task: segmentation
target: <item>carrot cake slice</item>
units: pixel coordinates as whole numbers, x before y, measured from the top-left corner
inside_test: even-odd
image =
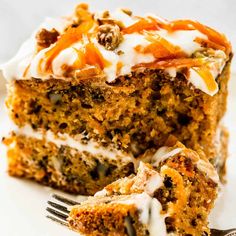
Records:
[[[32,179],[44,184],[70,192],[84,194],[93,194],[111,182],[134,173],[140,161],[145,161],[159,148],[163,146],[170,135],[174,136],[189,148],[198,152],[200,156],[206,155],[209,160],[218,170],[222,179],[225,172],[225,162],[227,154],[227,133],[221,129],[221,119],[226,111],[227,84],[230,74],[230,63],[232,55],[230,43],[224,35],[198,22],[190,20],[180,20],[168,21],[151,14],[140,17],[128,10],[120,9],[114,12],[90,12],[86,4],[79,4],[71,16],[47,20],[22,47],[16,56],[2,67],[3,73],[8,82],[8,94],[6,102],[10,118],[15,126],[11,134],[3,140],[8,148],[8,169],[10,175]]]
[[[151,164],[140,162],[137,174],[123,178],[112,183],[80,205],[72,206],[68,220],[70,228],[85,235],[97,236],[110,235],[146,236],[185,235],[191,236],[202,235],[210,235],[208,224],[208,216],[211,210],[214,205],[214,201],[217,195],[219,178],[215,169],[207,159],[201,159],[196,152],[186,148],[182,144],[178,143],[171,147],[165,146],[160,148],[154,155],[151,160]]]

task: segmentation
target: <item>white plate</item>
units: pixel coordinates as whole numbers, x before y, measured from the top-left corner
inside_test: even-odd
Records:
[[[13,178],[8,176],[6,170],[6,158],[5,147],[0,143],[0,187],[1,191],[0,196],[0,235],[7,236],[50,236],[79,235],[67,229],[48,220],[45,216],[46,201],[50,199],[50,195],[56,191],[29,181]],[[210,223],[212,227],[225,229],[224,228],[236,227],[236,155],[236,146],[235,142],[236,138],[236,127],[235,123],[236,119],[236,75],[230,80],[230,95],[228,101],[228,111],[225,117],[225,125],[229,128],[231,136],[229,147],[230,156],[228,162],[228,184],[224,186],[215,208],[212,213],[210,219]],[[5,96],[4,92],[0,92],[0,136],[6,135],[10,127],[3,102]]]
[[[6,151],[4,146],[0,143],[0,227],[0,235],[3,236],[66,236],[78,235],[59,225],[53,223],[45,218],[46,201],[50,198],[51,193],[55,191],[29,181],[8,177],[6,170]],[[79,2],[76,0],[71,0],[69,4],[67,0],[43,0],[39,1],[23,0],[19,1],[11,0],[0,0],[0,27],[3,33],[0,38],[0,46],[1,50],[0,61],[1,63],[14,54],[17,48],[22,41],[42,20],[46,16],[60,15],[72,11],[72,5]],[[235,10],[236,6],[234,0],[223,1],[217,0],[208,0],[208,4],[202,5],[200,1],[192,0],[142,0],[138,1],[125,1],[121,4],[132,9],[139,13],[154,11],[160,15],[169,18],[189,17],[204,22],[221,30],[231,36],[231,40],[235,43]],[[228,102],[228,110],[225,120],[225,124],[229,128],[231,135],[229,150],[230,156],[228,162],[228,183],[223,189],[220,197],[210,218],[211,226],[218,228],[225,228],[236,227],[236,123],[236,75],[231,79],[230,86],[230,96]],[[5,95],[1,90],[3,82],[0,77],[0,137],[6,135],[10,127],[5,110],[3,107],[3,100]],[[121,5],[119,0],[110,1],[104,0],[97,1],[87,0],[94,9],[116,8]],[[214,4],[214,11],[212,11],[212,4]],[[180,6],[179,12],[175,10]]]

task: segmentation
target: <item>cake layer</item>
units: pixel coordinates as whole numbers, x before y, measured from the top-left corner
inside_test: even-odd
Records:
[[[155,236],[157,235],[166,236],[166,226],[164,221],[164,217],[157,210],[161,211],[161,204],[157,200],[144,193],[142,194],[124,195],[91,199],[80,207],[74,207],[71,212],[68,220],[71,228],[76,231],[85,235],[98,236],[102,236],[106,235],[110,236],[114,235],[125,236]],[[139,219],[143,217],[143,222]]]
[[[206,154],[209,159],[214,159],[216,155],[215,139],[219,122],[226,110],[227,86],[230,69],[230,62],[228,62],[222,73],[217,79],[220,89],[218,93],[212,97],[196,89],[188,83],[183,74],[177,74],[178,81],[174,81],[166,74],[159,70],[147,70],[135,73],[131,76],[118,78],[114,84],[108,84],[103,79],[75,80],[68,81],[51,79],[46,81],[38,80],[18,80],[10,83],[7,104],[11,117],[18,126],[22,127],[28,124],[35,130],[40,129],[51,130],[54,134],[62,133],[73,137],[81,133],[87,134],[91,138],[104,145],[112,145],[116,148],[131,154],[136,157],[140,156],[148,149],[156,149],[163,145],[170,134],[175,136],[188,147]]]
[[[156,156],[156,161],[161,160],[161,156],[172,156],[182,149],[177,149],[173,152],[163,151],[159,154],[153,150],[146,153],[139,158],[134,158],[127,153],[124,153],[118,150],[107,147],[106,148],[87,140],[85,143],[78,139],[66,138],[62,135],[57,137],[50,132],[43,133],[34,131],[28,127],[24,127],[13,132],[11,136],[4,139],[4,143],[8,146],[8,170],[10,175],[19,177],[23,177],[33,179],[40,183],[61,189],[68,192],[90,195],[101,189],[106,185],[122,177],[135,173],[140,161],[150,162],[153,155]],[[227,132],[221,134],[221,144],[218,148],[218,157],[221,157],[217,167],[219,173],[222,181],[225,173],[225,167],[227,148]]]
[[[124,235],[157,236],[174,235],[178,236],[187,235],[209,235],[208,220],[208,215],[213,205],[218,191],[217,187],[219,178],[214,167],[206,160],[200,159],[197,153],[189,149],[186,149],[182,144],[178,143],[171,147],[162,147],[152,158],[149,164],[140,163],[137,174],[116,181],[91,197],[80,205],[72,207],[68,221],[71,228],[81,233],[88,235]],[[117,224],[108,223],[110,219],[117,219]]]
[[[85,194],[90,194],[99,190],[107,184],[115,180],[120,176],[126,176],[131,173],[134,173],[140,161],[149,161],[154,154],[154,150],[148,151],[139,158],[134,158],[130,155],[110,147],[104,147],[90,140],[84,140],[80,137],[73,139],[65,135],[54,136],[50,131],[46,132],[36,132],[27,126],[13,132],[11,136],[5,139],[4,142],[8,147],[9,173],[12,175],[30,178],[51,186],[58,187],[70,192]],[[224,157],[227,152],[227,148],[225,144],[226,137],[221,134],[222,150],[218,147],[218,155]],[[218,163],[218,169],[222,175],[221,178],[223,178],[226,158],[222,158],[220,163]],[[102,180],[107,177],[105,181]],[[81,173],[81,167],[83,171]],[[53,172],[53,178],[51,172]]]
[[[11,176],[22,177],[36,180],[37,182],[69,192],[77,194],[91,195],[100,190],[106,185],[115,180],[135,172],[136,160],[132,160],[129,156],[119,156],[120,152],[117,150],[111,151],[102,147],[95,147],[91,148],[91,143],[84,144],[79,142],[77,139],[72,141],[78,145],[71,145],[73,142],[67,142],[61,138],[45,139],[49,136],[43,135],[40,133],[35,133],[30,136],[22,135],[18,130],[18,133],[14,133],[8,138],[3,140],[8,147],[8,171]],[[80,148],[84,146],[84,150]]]

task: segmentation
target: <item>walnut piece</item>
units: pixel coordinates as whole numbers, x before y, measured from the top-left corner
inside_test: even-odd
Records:
[[[123,12],[129,16],[132,16],[133,13],[132,12],[130,9],[121,9]]]
[[[46,48],[50,46],[52,44],[56,42],[59,35],[59,34],[57,30],[53,28],[50,32],[49,30],[42,28],[44,29],[42,29],[38,32],[36,36],[37,44],[39,47]]]
[[[122,33],[121,35],[120,28],[116,25],[107,24],[99,26],[98,31],[97,37],[98,43],[102,45],[108,50],[113,50],[117,48],[121,42],[123,38]]]

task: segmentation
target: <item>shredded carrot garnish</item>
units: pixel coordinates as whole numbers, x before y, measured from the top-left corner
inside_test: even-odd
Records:
[[[184,68],[197,67],[201,66],[206,63],[201,59],[199,58],[177,58],[175,59],[157,60],[157,61],[149,63],[141,63],[137,65],[136,65],[132,68],[135,69],[140,67],[144,67],[152,69],[163,69],[172,67],[179,68]]]
[[[169,23],[170,23],[169,21],[163,18],[158,17],[156,16],[157,17],[148,16],[148,18],[155,22],[156,22],[159,27],[159,28],[164,29],[168,31],[171,31],[171,28]]]
[[[92,15],[88,10],[88,4],[84,3],[82,3],[78,5],[75,10],[75,14],[79,19],[80,21],[84,22],[88,20],[91,20],[92,19]]]
[[[213,47],[217,49],[219,48],[220,49],[225,51],[228,56],[231,51],[231,45],[230,43],[224,35],[211,28],[204,25],[196,21],[190,20],[178,20],[169,22],[165,20],[159,20],[158,18],[150,17],[150,16],[146,18],[147,19],[142,18],[137,22],[121,31],[125,34],[129,34],[137,32],[148,31],[153,30],[166,29],[167,31],[188,30],[197,30],[208,37],[208,41],[207,46]]]
[[[204,81],[208,89],[213,92],[214,91],[218,88],[218,85],[215,80],[209,69],[205,66],[200,66],[202,67],[197,67],[191,68],[199,74]]]
[[[123,66],[123,63],[120,61],[119,61],[116,66],[116,71],[117,77],[119,75]]]
[[[26,68],[23,74],[23,78],[25,78],[27,76],[29,69],[31,65],[30,63]]]
[[[225,35],[220,33],[215,30],[196,21],[188,20],[178,20],[170,22],[171,29],[174,30],[186,30],[195,29],[199,31],[203,34],[207,36],[209,40],[216,44],[218,44],[225,47],[226,54],[227,54],[228,56],[231,51],[231,45],[230,43],[225,36]]]
[[[166,58],[170,59],[171,58],[186,57],[186,55],[181,49],[179,46],[174,45],[168,41],[164,38],[158,35],[150,35],[146,38],[152,43],[147,46],[143,48],[137,47],[136,50],[138,50],[143,53],[152,53],[156,59],[162,59]]]
[[[123,34],[129,34],[141,32],[145,30],[158,30],[159,28],[159,27],[156,21],[151,19],[148,20],[148,19],[141,18],[139,21],[128,27],[123,29],[123,31],[122,29]]]
[[[84,65],[91,65],[96,66],[100,69],[104,69],[104,67],[106,67],[110,65],[110,62],[105,59],[102,55],[98,49],[93,43],[89,42],[90,43],[86,44],[84,48],[78,49],[74,48],[78,56],[72,67],[74,69],[82,69],[86,66]]]
[[[85,34],[92,28],[93,24],[94,24],[92,20],[88,20],[90,21],[83,22],[76,28],[69,28],[61,37],[57,42],[50,50],[46,52],[46,70],[49,70],[51,66],[51,64],[54,58],[63,50],[70,46],[74,43],[80,40],[81,40],[83,34]]]
[[[169,22],[170,31],[185,30],[195,30],[195,28],[191,23],[190,24],[188,20],[177,20],[175,21]]]
[[[75,48],[73,49],[75,50],[77,54],[77,58],[72,67],[75,69],[81,69],[85,66],[86,62],[85,55],[82,51]]]
[[[207,48],[212,48],[212,49],[225,51],[226,50],[225,47],[215,43],[207,39],[205,39],[197,37],[194,41],[198,43],[204,47]]]
[[[218,47],[215,45],[219,45],[218,48],[225,49],[224,51],[225,51],[228,56],[231,51],[231,45],[230,43],[225,36],[225,35],[220,33],[215,30],[196,21],[190,20],[177,20],[169,22],[165,20],[157,20],[159,19],[148,17],[152,19],[152,22],[156,22],[160,28],[165,29],[168,31],[187,30],[197,30],[208,37],[209,42],[212,42],[211,46],[214,44],[215,47]]]
[[[101,53],[96,46],[92,43],[88,43],[85,47],[85,58],[86,64],[91,65],[96,65],[100,67],[98,68],[105,69],[103,68],[109,66],[110,62],[109,62],[105,59],[104,58]]]

